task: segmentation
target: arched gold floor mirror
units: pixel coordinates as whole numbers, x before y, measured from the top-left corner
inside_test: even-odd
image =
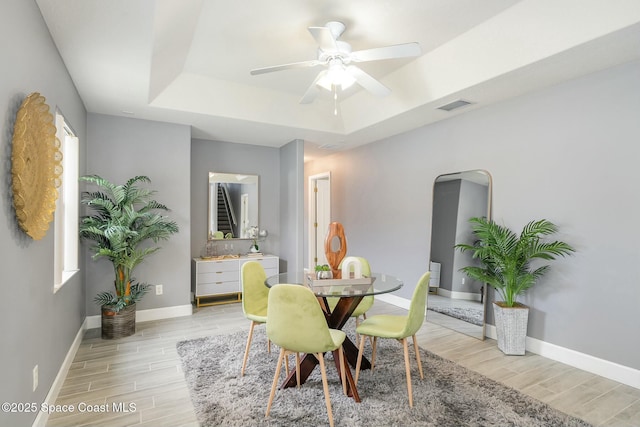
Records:
[[[485,333],[484,329],[487,291],[486,286],[468,278],[459,269],[474,262],[469,254],[454,250],[455,243],[473,243],[473,234],[468,220],[472,217],[486,217],[490,219],[492,182],[490,174],[484,170],[472,170],[441,175],[436,178],[433,187],[433,206],[431,236],[431,261],[432,279],[428,301],[427,320],[483,340]]]

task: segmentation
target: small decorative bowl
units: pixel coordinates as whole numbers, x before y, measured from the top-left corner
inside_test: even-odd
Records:
[[[329,271],[325,270],[321,271],[317,271],[316,274],[316,278],[319,279],[331,279],[333,278],[333,274],[332,271],[328,270]]]

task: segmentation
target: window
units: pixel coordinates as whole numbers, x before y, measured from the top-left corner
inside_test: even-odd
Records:
[[[77,138],[60,112],[56,112],[56,136],[60,142],[60,150],[63,156],[62,162],[63,170],[61,177],[61,183],[58,189],[58,196],[54,220],[55,249],[54,254],[54,292],[60,289],[78,270],[78,248],[79,244],[78,231],[78,212],[79,200],[78,185],[79,143]]]

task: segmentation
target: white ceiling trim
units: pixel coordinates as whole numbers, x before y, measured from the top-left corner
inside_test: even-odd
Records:
[[[221,0],[36,0],[57,46],[89,112],[118,115],[133,112],[136,118],[191,124],[194,137],[273,146],[281,146],[294,139],[349,148],[400,133],[477,108],[623,62],[640,59],[640,0],[485,0],[397,0],[392,8],[362,0],[312,0],[305,2],[290,0],[228,2]],[[314,41],[305,28],[310,25],[321,25],[330,20],[343,20],[348,27],[343,37],[357,49],[419,40],[425,53],[419,58],[363,64],[363,68],[393,90],[390,96],[379,99],[365,91],[353,89],[339,95],[339,116],[333,116],[334,103],[329,93],[323,93],[313,104],[300,105],[298,101],[320,68],[273,73],[259,77],[249,75],[250,68],[313,59]],[[448,114],[435,108],[460,97],[477,103]]]

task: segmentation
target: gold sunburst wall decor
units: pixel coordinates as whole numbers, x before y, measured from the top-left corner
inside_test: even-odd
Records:
[[[40,240],[45,236],[53,217],[62,172],[60,142],[56,137],[56,129],[53,118],[45,99],[41,94],[34,92],[22,102],[15,121],[12,143],[12,181],[13,199],[17,218],[20,228],[35,240]]]

